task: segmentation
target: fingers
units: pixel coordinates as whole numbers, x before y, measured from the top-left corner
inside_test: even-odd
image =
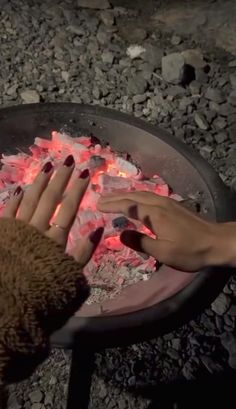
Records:
[[[158,258],[158,244],[157,246],[158,241],[146,235],[136,231],[132,230],[127,230],[123,232],[122,233],[120,237],[121,241],[121,242],[132,249],[136,251],[145,253],[155,258]]]
[[[5,208],[3,213],[3,217],[14,218],[15,218],[19,207],[23,197],[23,191],[20,186],[18,186],[10,199],[7,204]]]
[[[31,220],[31,224],[35,226],[39,230],[43,232],[47,230],[51,219],[56,209],[62,198],[64,192],[74,169],[74,159],[72,155],[69,155],[66,159],[63,165],[59,168],[54,177],[42,194],[37,207],[33,216]]]
[[[148,205],[153,205],[153,206],[162,204],[165,199],[163,197],[153,193],[144,191],[136,191],[134,192],[115,193],[108,194],[101,196],[98,203],[101,204],[106,203],[110,203],[119,200],[133,200],[133,201]]]
[[[124,200],[119,200],[107,202],[99,202],[97,206],[98,210],[99,210],[105,213],[121,213],[125,215],[130,218],[135,219],[140,221],[148,227],[150,227],[150,220],[153,214],[157,213],[157,208],[153,206],[140,203],[127,199],[122,199]]]
[[[68,238],[68,234],[73,224],[79,208],[81,202],[89,183],[89,172],[86,168],[80,175],[79,178],[75,181],[73,185],[64,198],[61,203],[60,209],[54,221],[55,225],[50,228],[48,235],[55,241],[59,244],[65,246]],[[55,226],[61,226],[60,228]]]
[[[104,227],[100,227],[93,232],[92,232],[88,238],[82,239],[78,241],[77,245],[73,251],[73,255],[76,261],[78,261],[81,265],[82,266],[86,265],[91,258],[101,240],[104,231]]]
[[[30,221],[36,209],[41,196],[48,184],[51,177],[53,173],[53,167],[51,162],[47,162],[44,166],[41,171],[38,175],[30,188],[24,193],[24,197],[20,205],[18,214],[18,218],[26,222]]]

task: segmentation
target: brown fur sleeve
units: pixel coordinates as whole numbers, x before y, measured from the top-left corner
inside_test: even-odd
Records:
[[[22,222],[10,219],[0,219],[0,380],[8,381],[21,379],[31,373],[36,365],[47,355],[49,348],[49,337],[52,332],[64,325],[68,319],[81,305],[89,295],[89,288],[81,267],[73,258],[65,254],[62,248],[51,240],[40,233],[33,227]],[[24,365],[25,374],[20,374],[19,368]]]

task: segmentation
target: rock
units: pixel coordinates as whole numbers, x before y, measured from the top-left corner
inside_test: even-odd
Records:
[[[109,27],[113,26],[115,22],[114,13],[110,10],[105,10],[100,13],[100,17],[102,21],[105,25]]]
[[[232,305],[228,311],[228,314],[232,316],[236,316],[236,305]]]
[[[199,68],[200,69],[195,69],[195,79],[201,84],[207,84],[209,80],[209,78],[207,74],[208,73],[205,73],[203,69]]]
[[[228,103],[222,103],[224,104],[220,104],[219,107],[218,111],[219,115],[225,116],[227,117],[232,114],[236,114],[236,105],[235,107],[231,105]]]
[[[143,45],[143,41],[146,39],[147,35],[147,33],[145,29],[137,27],[133,27],[131,28],[129,24],[126,24],[119,27],[119,31],[121,35],[126,41],[130,43]]]
[[[16,396],[11,394],[8,399],[7,404],[7,408],[12,409],[22,409],[22,407],[19,403]]]
[[[208,87],[204,96],[205,96],[206,99],[213,101],[217,103],[222,103],[226,101],[226,98],[224,94],[221,90],[214,88]]]
[[[181,53],[184,59],[185,64],[190,65],[195,68],[203,68],[206,64],[204,61],[203,56],[200,50],[194,49],[191,49],[183,51]]]
[[[133,97],[133,101],[135,104],[139,104],[145,102],[147,99],[147,95],[145,94],[138,94]]]
[[[181,349],[181,339],[179,338],[175,338],[171,340],[172,348],[178,351]]]
[[[177,360],[181,357],[180,356],[178,352],[174,349],[170,348],[168,348],[167,353],[172,359]]]
[[[101,57],[104,64],[113,64],[114,58],[114,54],[112,52],[108,51],[105,51],[103,52]]]
[[[186,92],[186,91],[183,87],[177,85],[167,88],[166,93],[168,96],[172,96],[175,97],[184,95]]]
[[[77,35],[78,36],[84,36],[85,34],[85,30],[79,25],[69,25],[67,28],[68,31],[72,33]]]
[[[196,358],[190,358],[185,364],[183,367],[182,372],[184,377],[188,380],[193,380],[196,378],[196,374],[198,369],[199,364],[199,360]]]
[[[32,403],[38,403],[42,402],[43,398],[43,394],[40,390],[36,390],[34,391],[29,394],[29,398]]]
[[[45,409],[45,406],[43,404],[39,403],[34,403],[31,407],[31,409]]]
[[[222,367],[220,364],[214,361],[213,360],[213,359],[208,356],[204,355],[206,356],[201,356],[200,359],[201,360],[203,364],[211,374],[213,374],[221,372],[223,368]]]
[[[160,68],[162,63],[163,54],[163,50],[160,48],[156,46],[154,46],[150,44],[144,44],[145,50],[145,51],[146,52],[142,53],[141,58],[145,61],[151,66],[154,68],[152,69]]]
[[[198,112],[196,112],[194,116],[194,119],[199,128],[203,130],[207,130],[209,127],[209,125],[205,117],[202,113]]]
[[[183,72],[183,68],[185,63],[183,55],[180,53],[173,53],[166,56],[162,57],[162,75],[165,80],[166,81],[172,83],[177,83],[177,84],[181,82]]]
[[[215,135],[214,136],[216,143],[220,144],[226,141],[228,137],[226,133],[224,132],[220,132]]]
[[[191,92],[191,94],[195,96],[195,95],[199,95],[201,90],[201,84],[197,81],[196,80],[192,81],[189,85],[189,88]]]
[[[236,107],[236,90],[235,90],[231,92],[228,98],[228,102],[235,107]]]
[[[233,334],[232,332],[225,332],[221,337],[221,342],[223,346],[227,351],[229,353],[229,357],[228,362],[230,366],[234,369],[236,369],[236,338]]]
[[[146,91],[147,87],[147,82],[141,75],[137,74],[133,77],[129,78],[127,86],[127,91],[128,95],[131,95],[142,94]]]
[[[61,74],[63,80],[67,83],[69,80],[69,72],[67,71],[62,71]]]
[[[39,103],[40,101],[40,97],[37,91],[35,90],[24,90],[26,91],[22,91],[20,95],[22,99],[25,103]]]
[[[203,158],[208,159],[209,159],[212,153],[213,149],[212,147],[208,145],[203,145],[205,146],[200,147],[200,153]]]
[[[233,61],[229,62],[228,66],[231,68],[234,67],[232,68],[236,67],[236,60],[231,60]]]
[[[177,35],[173,35],[171,38],[171,44],[174,45],[179,45],[182,41],[181,37]]]
[[[48,392],[46,392],[45,395],[44,404],[45,406],[49,405],[49,406],[53,407],[54,401],[54,397],[52,393]]]
[[[14,95],[15,93],[16,95],[16,92],[19,86],[18,84],[15,84],[13,85],[6,90],[6,94],[10,96]]]
[[[230,82],[232,86],[232,88],[236,88],[236,72],[235,74],[231,74],[230,77]]]
[[[141,57],[141,55],[145,52],[145,48],[141,46],[137,45],[132,45],[127,48],[126,53],[131,59],[135,59]]]
[[[225,118],[223,117],[218,116],[215,120],[214,119],[213,125],[216,130],[221,130],[226,128],[227,126],[227,122]]]
[[[228,130],[230,140],[235,143],[236,141],[236,123],[232,125],[231,125]]]
[[[77,3],[78,7],[84,8],[97,9],[106,9],[110,8],[110,4],[108,0],[77,0]]]
[[[216,313],[216,314],[221,315],[225,314],[228,310],[230,306],[230,298],[228,297],[223,293],[221,293],[211,305],[212,310]]]

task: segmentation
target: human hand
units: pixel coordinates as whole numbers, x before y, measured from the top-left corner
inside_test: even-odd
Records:
[[[98,203],[98,209],[103,212],[108,213],[121,213],[131,218],[139,220],[156,235],[155,239],[136,231],[128,230],[124,231],[121,235],[121,240],[124,244],[133,249],[139,251],[144,252],[154,257],[164,264],[186,271],[193,272],[210,265],[234,264],[236,256],[236,223],[215,224],[204,220],[188,210],[184,206],[172,199],[164,197],[148,192],[131,192],[129,193],[110,194],[101,197]]]
[[[20,186],[18,187],[6,206],[3,217],[16,218],[36,227],[42,233],[50,238],[65,249],[67,242],[69,233],[79,208],[81,202],[89,183],[89,172],[86,168],[75,181],[72,187],[66,193],[65,191],[72,175],[75,165],[73,156],[69,155],[63,164],[56,172],[52,180],[53,170],[52,162],[47,162],[29,189],[24,193]],[[80,262],[81,267],[89,261],[99,242],[103,233],[103,229],[99,228],[90,234],[88,238],[82,239],[74,249],[72,254],[76,261]],[[51,220],[59,204],[61,205],[53,223],[51,225]]]

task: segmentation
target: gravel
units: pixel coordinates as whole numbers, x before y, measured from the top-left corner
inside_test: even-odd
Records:
[[[165,129],[200,153],[215,168],[227,185],[236,191],[236,111],[235,107],[236,63],[235,57],[218,48],[213,48],[206,35],[202,43],[201,29],[191,30],[191,36],[176,29],[172,17],[170,34],[165,31],[162,24],[154,24],[155,19],[149,2],[139,9],[140,2],[97,0],[58,1],[55,5],[50,0],[29,2],[10,0],[1,7],[0,15],[1,57],[0,100],[2,106],[25,103],[69,101],[96,104],[127,112]],[[159,391],[157,384],[189,380],[201,381],[206,374],[212,376],[236,369],[235,305],[236,293],[236,278],[232,277],[224,290],[207,310],[177,330],[158,338],[125,348],[108,349],[96,354],[95,371],[92,382],[90,409],[123,409],[134,408],[147,409],[152,399],[151,390]],[[47,360],[30,379],[10,387],[9,409],[38,409],[65,408],[70,358],[70,353],[55,349]],[[130,46],[140,47],[134,58],[130,58],[126,53]],[[159,400],[158,393],[151,407],[166,409]],[[179,403],[175,402],[170,409],[179,408]],[[36,400],[32,401],[31,396],[36,396]],[[219,11],[219,19],[223,16]]]

